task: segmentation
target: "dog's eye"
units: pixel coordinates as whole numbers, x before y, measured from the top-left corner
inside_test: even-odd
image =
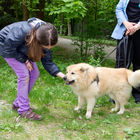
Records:
[[[71,74],[76,74],[73,72],[71,72]]]

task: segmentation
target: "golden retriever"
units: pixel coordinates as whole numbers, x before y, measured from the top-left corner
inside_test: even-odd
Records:
[[[78,105],[75,109],[75,110],[79,110],[83,106],[86,101],[87,103],[87,108],[86,117],[87,119],[91,117],[92,111],[94,107],[96,100],[96,98],[105,94],[108,94],[115,102],[115,108],[111,109],[112,113],[114,111],[118,111],[117,115],[118,114],[123,114],[125,109],[124,106],[127,102],[130,97],[131,93],[132,87],[136,87],[140,86],[140,70],[133,72],[127,69],[123,68],[116,68],[98,67],[94,67],[88,64],[84,63],[80,63],[78,64],[74,64],[67,67],[66,75],[65,80],[66,80],[66,84],[70,85],[73,91],[77,96],[78,94]]]

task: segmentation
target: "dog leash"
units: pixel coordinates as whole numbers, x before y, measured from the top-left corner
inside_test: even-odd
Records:
[[[98,65],[97,63],[97,66],[102,64],[108,57],[109,56],[118,48],[116,46],[112,51],[105,56],[99,63]]]

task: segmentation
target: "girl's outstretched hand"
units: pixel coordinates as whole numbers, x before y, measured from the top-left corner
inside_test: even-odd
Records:
[[[65,75],[61,72],[60,72],[56,74],[56,76],[61,78],[64,79]]]

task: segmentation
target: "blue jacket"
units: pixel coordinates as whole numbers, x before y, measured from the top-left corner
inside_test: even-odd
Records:
[[[28,46],[26,44],[25,39],[26,35],[30,32],[33,27],[29,24],[30,21],[35,20],[36,20],[36,18],[32,18],[27,21],[16,22],[5,27],[1,30],[0,31],[0,55],[4,57],[5,58],[14,58],[21,62],[21,63],[25,63],[25,62],[28,58]],[[56,76],[57,73],[60,72],[59,68],[57,67],[55,63],[52,62],[52,56],[51,51],[47,49],[43,49],[45,55],[41,60],[42,63],[44,67],[51,75]],[[38,24],[36,25],[38,26],[42,24],[42,22]]]
[[[125,20],[129,20],[128,19],[126,12],[126,9],[128,5],[129,1],[130,0],[120,0],[118,4],[117,3],[116,11],[116,15],[118,23],[117,24],[111,36],[113,38],[119,40],[122,38],[126,30],[125,25],[124,27],[123,23]]]

